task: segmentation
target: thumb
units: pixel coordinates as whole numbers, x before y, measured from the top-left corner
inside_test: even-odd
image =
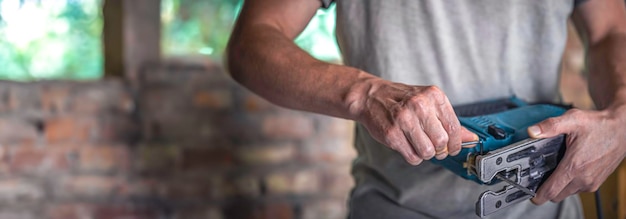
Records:
[[[461,136],[462,142],[467,142],[478,141],[479,139],[478,135],[470,131],[464,127],[461,127]],[[469,145],[469,147],[472,147],[476,145],[474,145]]]
[[[541,122],[529,127],[527,130],[530,137],[535,138],[548,138],[556,136],[561,134],[570,132],[571,127],[573,127],[573,120],[566,115],[557,117],[549,118]]]

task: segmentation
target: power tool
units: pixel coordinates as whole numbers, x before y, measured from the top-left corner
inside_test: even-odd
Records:
[[[565,135],[560,135],[552,138],[538,139],[531,139],[527,133],[527,128],[548,118],[559,116],[566,112],[570,107],[562,105],[550,104],[529,104],[515,96],[509,98],[489,101],[455,107],[455,112],[462,126],[473,132],[479,136],[479,141],[468,143],[477,145],[471,148],[463,148],[459,154],[442,160],[432,160],[432,162],[441,165],[458,175],[469,180],[482,184],[492,185],[505,182],[503,189],[499,191],[486,191],[481,194],[476,204],[476,213],[480,218],[504,208],[534,197],[537,190],[557,166],[565,151]]]

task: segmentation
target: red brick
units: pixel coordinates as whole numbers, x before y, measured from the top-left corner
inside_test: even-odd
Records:
[[[314,126],[312,118],[308,117],[303,114],[297,115],[288,115],[285,114],[281,115],[274,115],[264,118],[262,126],[262,133],[271,138],[278,139],[303,139],[311,136],[314,132]]]
[[[125,143],[134,141],[138,139],[140,134],[139,125],[133,120],[128,116],[120,116],[99,117],[97,125],[98,130],[94,132],[94,141],[99,142],[104,142],[108,143],[112,142],[117,143]]]
[[[259,145],[243,147],[243,146],[236,149],[236,156],[238,160],[242,163],[252,165],[277,164],[295,159],[296,151],[295,145],[291,143],[285,143],[280,145]]]
[[[185,182],[180,180],[175,182],[171,182],[164,184],[163,190],[160,195],[164,197],[169,200],[178,201],[195,201],[210,200],[212,196],[212,190],[208,184],[201,184],[197,182]]]
[[[85,142],[89,141],[94,134],[95,128],[96,123],[94,119],[87,118],[81,117],[71,117],[59,117],[50,119],[45,122],[45,138],[48,143],[61,142]]]
[[[163,184],[164,184],[163,179],[157,178],[152,178],[142,177],[129,182],[124,188],[123,194],[129,197],[136,198],[151,198],[161,196],[165,196],[164,193],[165,193]]]
[[[8,147],[4,146],[0,146],[0,174],[6,174],[10,173],[9,152],[9,151]]]
[[[123,194],[126,190],[126,183],[124,179],[116,177],[110,176],[86,175],[80,176],[71,176],[60,178],[53,192],[54,192],[57,197],[68,198],[72,198],[76,197],[81,198],[100,198],[115,197]]]
[[[311,170],[300,170],[298,171],[279,171],[271,173],[265,177],[265,183],[268,193],[273,194],[311,194],[316,193],[320,191],[320,178],[319,173]]]
[[[140,107],[143,113],[155,113],[172,114],[180,111],[184,109],[190,108],[192,101],[189,101],[188,93],[187,95],[179,88],[169,86],[165,86],[160,84],[156,85],[147,86],[142,89],[140,100],[139,98]]]
[[[144,137],[148,140],[155,140],[169,142],[175,142],[178,144],[185,144],[190,145],[205,144],[218,135],[223,127],[220,127],[216,125],[221,123],[212,121],[195,114],[191,114],[188,112],[180,112],[175,114],[151,114],[153,113],[144,114],[143,127]],[[217,138],[225,139],[223,135]]]
[[[325,170],[321,173],[322,177],[321,184],[324,185],[323,193],[330,197],[342,198],[346,199],[348,195],[355,183],[353,178],[350,173],[351,165],[348,163],[344,164],[331,167],[332,169]]]
[[[173,219],[223,219],[224,217],[222,214],[221,210],[217,207],[213,206],[207,206],[205,207],[201,207],[189,209],[190,208],[182,209],[177,209]]]
[[[117,84],[108,82],[106,83],[95,83],[83,84],[79,86],[74,86],[74,88],[79,91],[75,93],[70,105],[71,112],[89,114],[108,112],[119,112],[128,113],[132,111],[134,107],[134,102],[129,92],[124,87]]]
[[[354,122],[349,120],[340,119],[328,117],[320,117],[319,122],[320,126],[319,129],[321,135],[328,137],[336,137],[349,139],[353,139],[354,131]]]
[[[11,83],[10,88],[10,94],[8,100],[9,109],[13,111],[26,112],[38,112],[40,108],[39,93],[39,88],[37,84],[27,83]]]
[[[353,140],[350,136],[334,137],[323,135],[318,135],[317,137],[305,139],[301,151],[301,157],[305,160],[313,163],[322,162],[343,163],[352,161],[357,155],[356,151],[353,145]]]
[[[303,207],[302,219],[317,219],[321,218],[328,219],[342,219],[347,217],[347,205],[346,200],[333,199],[335,200],[321,200],[310,203],[305,204]]]
[[[12,117],[14,118],[0,117],[0,142],[6,144],[32,144],[36,142],[39,138],[39,133],[36,126],[34,122],[26,119],[27,118]]]
[[[173,179],[162,182],[159,189],[159,196],[169,200],[184,201],[202,201],[221,200],[233,194],[233,188],[231,183],[224,181],[223,177],[217,176],[208,177],[173,177]]]
[[[258,219],[293,219],[297,218],[294,211],[294,207],[291,203],[287,202],[277,202],[273,201],[267,202],[256,202],[244,200],[237,200],[236,202],[232,202],[225,207],[223,211],[225,218],[235,218]]]
[[[10,103],[11,99],[11,93],[10,89],[11,85],[14,82],[4,81],[0,81],[0,112],[9,112],[11,109]]]
[[[91,204],[81,203],[63,203],[61,204],[51,204],[45,207],[44,217],[48,219],[78,219],[91,218],[93,214],[93,207]]]
[[[254,212],[253,216],[252,214],[252,219],[293,219],[295,218],[294,214],[293,207],[291,204],[287,203],[268,203],[263,205],[263,207]]]
[[[5,205],[16,204],[25,204],[29,203],[31,204],[39,202],[45,199],[45,192],[42,187],[34,183],[25,180],[13,179],[7,180],[0,180],[0,203]]]
[[[40,217],[35,215],[38,213],[32,211],[32,209],[28,209],[22,208],[21,209],[3,208],[4,209],[0,209],[0,218],[5,219],[36,219]]]
[[[121,145],[114,146],[87,146],[79,148],[79,169],[83,171],[102,171],[106,172],[115,171],[123,171],[128,169],[129,163],[129,152],[127,146]]]
[[[93,215],[92,219],[110,219],[114,218],[133,219],[148,219],[163,218],[164,216],[159,214],[157,209],[151,208],[134,206],[124,205],[110,205],[108,206],[98,206],[94,207]]]
[[[184,148],[182,152],[182,156],[181,165],[184,170],[201,170],[205,171],[211,168],[219,168],[233,165],[233,155],[232,150],[225,148]]]
[[[260,184],[260,180],[258,177],[250,175],[244,175],[246,176],[241,176],[234,178],[236,179],[231,180],[233,187],[233,194],[236,194],[240,196],[249,197],[256,197],[260,195],[261,193]]]
[[[49,86],[43,86],[40,96],[41,105],[44,112],[57,113],[66,111],[68,102],[69,101],[70,87],[62,85],[53,85]]]
[[[158,172],[170,172],[174,170],[178,167],[180,160],[181,156],[180,147],[168,145],[167,146],[157,145],[146,145],[138,148],[137,153],[137,157],[135,157],[135,164],[137,169],[141,172],[147,172],[151,173]]]
[[[19,173],[38,174],[58,173],[71,171],[72,166],[72,156],[76,151],[76,147],[72,145],[58,145],[42,147],[29,146],[25,145],[23,146],[10,147],[9,152],[8,163],[11,172]]]
[[[229,90],[207,90],[203,91],[196,92],[193,96],[193,106],[199,109],[226,109],[231,107],[232,103],[232,96]]]

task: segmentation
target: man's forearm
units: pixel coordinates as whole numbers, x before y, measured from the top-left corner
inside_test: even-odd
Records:
[[[235,30],[228,48],[227,64],[231,75],[237,81],[261,96],[276,104],[289,108],[314,112],[354,120],[359,113],[358,103],[369,88],[369,81],[380,79],[354,68],[326,63],[315,59],[298,47],[276,28],[266,25],[259,24],[242,30]]]
[[[626,33],[619,33],[609,34],[606,38],[589,47],[588,60],[588,66],[589,76],[588,81],[590,94],[595,103],[597,108],[601,110],[614,108],[622,106],[626,106]]]

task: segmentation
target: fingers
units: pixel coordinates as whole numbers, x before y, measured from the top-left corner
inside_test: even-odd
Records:
[[[445,98],[442,105],[440,105],[440,112],[438,116],[439,123],[446,133],[447,137],[447,141],[446,145],[447,149],[446,152],[453,156],[457,155],[461,151],[462,135],[462,131],[463,129],[452,107],[447,98]],[[445,158],[445,156],[438,156],[437,159],[441,159]],[[437,153],[442,155],[445,153]]]
[[[405,131],[404,134],[407,140],[411,145],[411,147],[416,153],[419,157],[421,159],[428,160],[432,158],[436,153],[433,144],[429,141],[427,136],[424,132],[420,130],[421,131]],[[421,127],[418,128],[421,129]]]
[[[470,131],[464,127],[461,127],[461,132],[460,137],[461,135],[462,142],[469,142],[478,141],[479,139],[478,135]],[[465,148],[469,148],[477,146],[475,145],[477,144],[473,144],[469,145],[463,146]]]
[[[536,205],[540,205],[544,203],[549,200],[555,199],[564,189],[565,187],[569,185],[572,180],[571,175],[567,174],[567,170],[566,165],[558,165],[554,172],[550,176],[541,186],[533,199],[530,200]],[[565,157],[561,163],[567,163],[567,157]]]
[[[558,202],[562,201],[566,198],[579,192],[580,191],[576,185],[572,182],[571,182],[554,198],[550,200],[553,202]]]
[[[406,136],[399,129],[395,129],[389,133],[387,137],[388,145],[394,150],[400,153],[405,159],[408,163],[412,165],[416,165],[420,164],[424,160],[416,152],[412,143],[407,139],[411,139]]]
[[[444,93],[436,87],[432,86],[423,87],[415,86],[403,86],[399,84],[394,84],[393,89],[401,88],[408,89],[400,98],[396,93],[390,92],[382,96],[370,99],[369,113],[364,117],[365,123],[373,137],[401,154],[410,164],[416,164],[434,158],[443,159],[449,155],[457,155],[461,149],[461,143],[464,138],[476,141],[477,136],[461,127],[452,107]],[[378,95],[383,93],[373,93]]]
[[[428,135],[424,132],[424,128],[420,125],[420,121],[415,113],[406,110],[399,112],[398,116],[401,120],[400,121],[401,125],[400,126],[403,132],[403,134],[406,140],[410,145],[410,147],[417,155],[420,159],[427,160],[431,159],[435,154],[436,150],[432,143],[429,139]]]
[[[436,159],[440,160],[445,158],[448,154],[449,148],[448,150],[448,145],[449,139],[448,134],[441,123],[441,121],[435,117],[431,117],[425,119],[422,126],[425,133],[428,137],[428,139],[422,138],[422,141],[419,143],[425,144],[425,146],[429,146],[434,147]],[[421,149],[426,149],[425,147]]]
[[[572,109],[567,112],[562,116],[550,118],[528,128],[528,133],[530,137],[535,138],[547,138],[556,136],[564,133],[568,133],[576,129],[576,121],[580,115],[580,110]]]

